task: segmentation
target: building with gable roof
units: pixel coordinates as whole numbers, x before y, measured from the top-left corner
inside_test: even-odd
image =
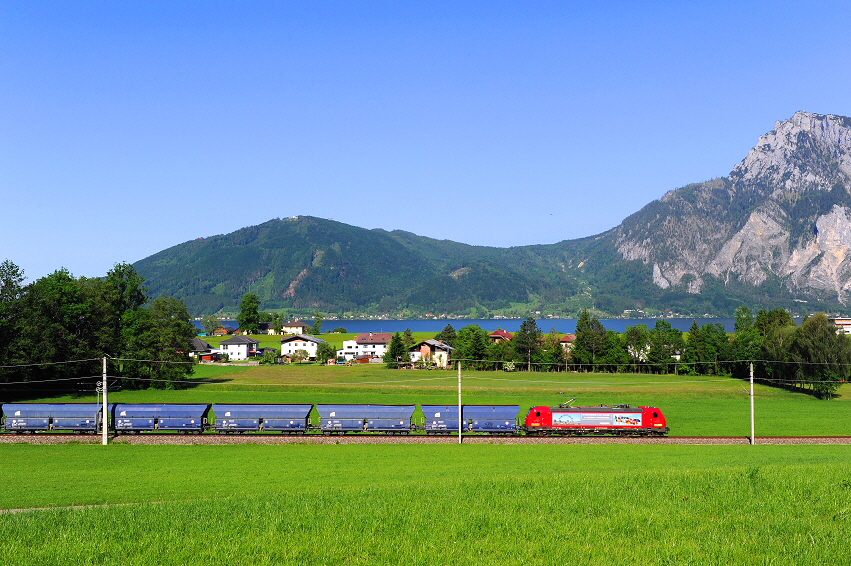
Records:
[[[219,351],[222,354],[227,354],[230,360],[246,360],[259,354],[258,347],[260,341],[244,336],[233,336],[220,342]]]
[[[325,341],[309,335],[298,334],[296,335],[286,336],[281,339],[281,357],[290,357],[298,350],[305,350],[308,354],[309,360],[315,360],[317,349],[319,344]]]
[[[386,352],[392,337],[392,333],[376,333],[371,332],[358,334],[354,340],[347,340],[343,342],[343,348],[337,351],[337,358],[343,357],[348,361],[363,357],[372,358],[381,358]]]
[[[439,368],[447,368],[449,365],[449,361],[453,347],[440,341],[431,339],[422,341],[416,344],[409,349],[409,353],[412,364],[422,360],[428,361]]]

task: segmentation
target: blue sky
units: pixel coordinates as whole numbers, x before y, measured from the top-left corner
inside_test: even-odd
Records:
[[[117,261],[133,262],[178,243],[292,215],[313,215],[367,228],[401,229],[434,238],[497,246],[549,243],[601,233],[673,188],[727,174],[763,134],[798,110],[851,116],[851,42],[848,37],[851,3],[841,2],[346,2],[6,1],[0,6],[0,256],[21,266],[31,281],[64,266],[75,275],[101,276]]]

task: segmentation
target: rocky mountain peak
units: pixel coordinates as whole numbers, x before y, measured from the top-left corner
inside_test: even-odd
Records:
[[[782,289],[791,297],[831,297],[843,305],[851,301],[851,133],[851,118],[798,111],[788,120],[776,122],[774,129],[760,137],[757,144],[727,177],[674,190],[629,218],[614,231],[615,244],[624,260],[642,260],[647,266],[647,275],[658,289],[678,289],[700,295],[710,277],[725,287],[732,284],[758,287],[774,285],[765,295],[775,295]]]
[[[763,135],[743,160],[731,171],[730,178],[740,184],[770,188],[773,192],[817,190],[830,190],[839,178],[851,178],[851,119],[841,116],[814,114],[798,110],[789,120],[776,122],[773,130]]]

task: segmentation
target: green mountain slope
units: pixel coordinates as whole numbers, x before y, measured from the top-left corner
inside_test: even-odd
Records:
[[[590,307],[602,315],[617,315],[630,310],[660,313],[731,315],[740,304],[755,308],[786,308],[797,315],[817,310],[842,311],[851,299],[851,118],[797,112],[790,120],[778,122],[727,176],[673,190],[625,219],[618,227],[595,236],[545,245],[494,248],[428,238],[403,231],[368,230],[309,216],[272,221],[228,234],[179,244],[134,264],[147,281],[151,295],[168,294],[184,299],[193,314],[233,311],[244,292],[258,293],[264,307],[364,314],[499,314],[523,316],[532,312],[568,316]]]

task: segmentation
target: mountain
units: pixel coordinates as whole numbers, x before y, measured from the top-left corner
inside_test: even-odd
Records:
[[[167,294],[182,298],[195,314],[234,310],[241,296],[250,290],[260,296],[264,307],[340,313],[433,313],[523,315],[535,310],[545,314],[571,315],[586,307],[605,315],[618,315],[626,310],[665,313],[730,315],[738,305],[754,308],[787,308],[794,313],[845,308],[851,294],[851,118],[798,112],[789,120],[778,122],[727,176],[673,190],[624,220],[618,227],[595,236],[545,245],[493,248],[427,238],[403,231],[369,230],[311,217],[277,219],[228,234],[186,242],[139,261],[134,266],[146,278],[151,295]]]

